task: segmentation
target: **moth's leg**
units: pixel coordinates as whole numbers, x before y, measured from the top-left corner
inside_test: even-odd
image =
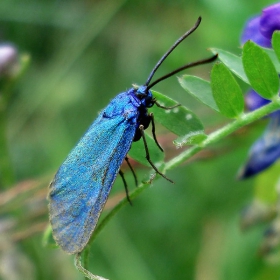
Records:
[[[155,171],[164,178],[172,183],[175,183],[170,179],[168,178],[158,170],[151,160],[150,157],[147,144],[145,136],[144,127],[145,126],[141,125],[139,127],[144,144],[146,154],[146,158]]]
[[[132,203],[129,196],[128,187],[126,181],[124,177],[124,173],[120,170],[119,169],[119,173],[123,181],[125,189],[126,195],[126,197],[128,201],[130,204],[131,206],[132,204]]]
[[[133,175],[135,182],[136,188],[138,186],[138,182],[136,174],[132,166],[129,161],[129,159],[126,155],[125,160],[127,163]]]
[[[152,125],[152,132],[154,140],[157,145],[162,152],[163,152],[163,150],[159,143],[158,143],[155,132],[155,126],[154,117],[153,113],[149,113],[148,116],[150,118]]]

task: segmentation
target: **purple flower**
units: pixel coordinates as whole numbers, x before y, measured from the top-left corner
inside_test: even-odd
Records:
[[[272,35],[275,30],[280,30],[280,3],[278,3],[264,9],[260,18],[260,31],[263,36],[269,39],[271,39]]]
[[[270,115],[270,121],[264,133],[252,146],[250,150],[246,164],[242,168],[239,173],[239,178],[243,179],[257,174],[272,165],[280,156],[280,111],[276,111]],[[280,30],[280,3],[278,3],[265,8],[262,12],[261,16],[258,16],[251,19],[246,23],[243,33],[241,37],[241,42],[244,44],[247,40],[251,40],[263,47],[271,48],[271,41],[272,35],[275,30]],[[245,100],[248,109],[252,111],[270,102],[270,101],[264,99],[251,89],[246,95]]]
[[[253,111],[271,102],[270,100],[265,99],[258,94],[252,89],[250,89],[247,93],[245,97],[245,102],[246,106],[249,111]],[[269,115],[271,117],[277,117],[277,115],[280,115],[280,111],[279,110],[274,112]]]
[[[246,25],[243,33],[241,39],[242,44],[244,44],[246,41],[251,40],[263,47],[271,47],[271,40],[263,36],[260,31],[260,17],[255,17],[248,21]]]
[[[255,175],[264,170],[273,164],[280,156],[280,113],[272,117],[271,118],[267,127],[263,135],[259,138],[254,143],[250,149],[247,161],[245,165],[241,169],[238,174],[238,178],[244,179]]]
[[[247,93],[245,97],[245,100],[246,106],[249,111],[253,111],[269,103],[270,101],[265,99],[256,93],[254,90],[250,89]]]
[[[280,30],[280,3],[278,3],[263,9],[261,16],[258,16],[251,19],[246,23],[241,39],[243,45],[247,40],[251,40],[263,47],[271,48],[271,41],[272,35],[275,30]]]

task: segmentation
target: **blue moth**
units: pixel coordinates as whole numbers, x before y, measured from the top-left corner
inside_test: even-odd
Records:
[[[159,105],[153,96],[150,88],[159,82],[185,69],[198,65],[208,63],[215,60],[217,56],[187,64],[151,83],[152,78],[158,68],[170,53],[189,35],[200,25],[201,17],[192,28],[181,37],[180,37],[158,62],[152,71],[144,85],[140,86],[134,86],[128,90],[117,95],[99,115],[60,167],[50,185],[49,196],[49,203],[50,221],[56,243],[66,252],[72,254],[80,253],[86,246],[95,228],[103,208],[108,198],[110,191],[118,173],[122,174],[120,168],[133,142],[143,139],[147,159],[155,171],[166,179],[171,180],[167,178],[155,167],[150,158],[145,138],[144,130],[151,124],[154,139],[157,145],[161,148],[156,139],[153,115],[146,110],[156,104],[164,109],[171,109]]]

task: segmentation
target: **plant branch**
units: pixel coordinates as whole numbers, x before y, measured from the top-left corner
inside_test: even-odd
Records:
[[[260,108],[250,113],[244,114],[234,121],[230,123],[218,130],[212,133],[204,140],[198,145],[193,146],[179,155],[172,159],[166,163],[164,168],[163,173],[179,165],[184,162],[197,153],[208,146],[222,139],[240,128],[249,124],[264,117],[277,110],[280,109],[280,98],[274,100],[267,105]]]

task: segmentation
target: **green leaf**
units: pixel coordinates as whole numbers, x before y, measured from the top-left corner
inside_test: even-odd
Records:
[[[260,47],[252,41],[247,41],[243,47],[243,55],[242,57],[244,69],[252,87],[257,92],[263,97],[267,99],[271,99],[278,94],[279,86],[279,78],[275,68],[267,53]]]
[[[276,69],[277,73],[280,73],[280,64],[278,60],[277,56],[274,50],[272,49],[266,48],[262,48],[268,55]]]
[[[213,93],[213,96],[219,108],[221,113],[227,117],[232,118],[236,118],[240,116],[243,112],[244,108],[244,100],[241,89],[233,76],[230,71],[225,65],[221,63],[216,63],[212,69],[211,74],[211,85]]]
[[[185,145],[193,145],[198,144],[198,145],[204,140],[207,138],[207,135],[201,132],[193,132],[195,133],[190,133],[184,136],[179,137],[175,140],[172,142],[179,148]]]
[[[142,137],[139,141],[133,142],[130,150],[128,154],[129,156],[138,162],[146,166],[151,167],[149,163],[146,158],[146,154],[143,140]],[[145,136],[148,148],[151,161],[154,163],[162,162],[164,159],[164,154],[159,148],[156,144],[153,138],[146,133],[145,132]]]
[[[246,83],[249,84],[249,82],[245,73],[242,62],[241,57],[239,57],[231,53],[220,49],[213,48],[209,49],[214,53],[218,53],[218,57],[220,60],[224,64],[238,77]]]
[[[153,112],[154,116],[156,122],[161,124],[169,130],[175,134],[179,136],[183,136],[192,132],[203,132],[204,128],[201,122],[194,113],[185,107],[181,106],[168,110],[163,109],[158,107],[159,106],[154,105],[149,111]],[[179,103],[166,96],[152,90],[153,95],[160,104],[167,107],[175,105]]]
[[[186,91],[197,99],[201,102],[213,109],[219,112],[219,109],[213,97],[211,87],[209,82],[200,78],[193,76],[188,75],[184,75],[178,78],[180,84]]]
[[[272,40],[272,45],[276,55],[279,61],[280,61],[280,31],[276,31],[273,33]],[[280,72],[279,70],[278,73]]]

